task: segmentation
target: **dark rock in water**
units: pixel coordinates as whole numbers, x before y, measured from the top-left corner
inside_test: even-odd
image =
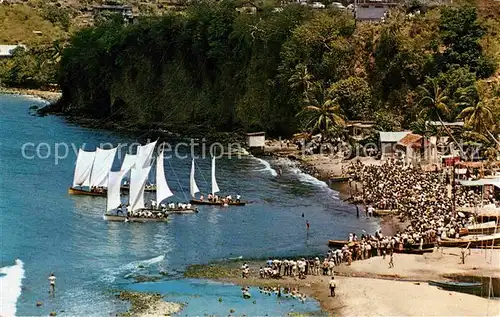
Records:
[[[57,313],[55,311],[51,311],[53,312],[50,312],[49,316],[57,316]]]
[[[144,265],[138,265],[138,268],[144,268]]]
[[[40,108],[36,105],[33,105],[29,107],[29,110],[36,110]]]
[[[232,309],[231,307],[230,312],[231,314],[235,312],[235,309]]]
[[[217,300],[220,302],[222,302],[222,298],[221,297]]]
[[[160,271],[159,274],[165,276],[169,275],[168,274],[168,272],[164,271]]]
[[[43,302],[39,301],[37,301],[36,304],[37,307],[41,307],[43,304]]]

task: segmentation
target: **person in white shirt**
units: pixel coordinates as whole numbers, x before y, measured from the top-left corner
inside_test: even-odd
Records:
[[[337,285],[336,280],[335,282],[333,275],[329,283],[330,292],[330,296],[333,297],[335,297],[335,290]]]
[[[240,202],[240,199],[241,197],[238,193],[236,196],[236,202]]]
[[[49,293],[54,294],[55,292],[55,282],[56,278],[54,274],[55,273],[51,273],[51,274],[48,279],[49,280],[50,288]]]

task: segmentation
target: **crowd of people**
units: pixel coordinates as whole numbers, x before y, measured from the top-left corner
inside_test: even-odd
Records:
[[[238,203],[241,201],[241,197],[238,193],[234,199],[232,195],[228,195],[225,197],[221,197],[217,195],[209,193],[207,197],[208,202],[225,204],[234,203]],[[206,199],[205,198],[202,194],[200,197],[200,201],[204,201]]]
[[[409,222],[409,226],[400,234],[416,241],[422,239],[430,241],[435,238],[457,237],[461,228],[465,227],[473,222],[473,218],[453,212],[456,206],[467,205],[478,199],[477,194],[460,186],[456,186],[455,195],[455,207],[453,204],[450,181],[450,175],[445,173],[425,172],[410,166],[404,166],[396,161],[390,160],[380,166],[364,165],[359,162],[352,164],[349,168],[349,174],[352,180],[360,183],[362,200],[366,205],[370,205],[377,209],[384,209],[397,210],[400,220]]]

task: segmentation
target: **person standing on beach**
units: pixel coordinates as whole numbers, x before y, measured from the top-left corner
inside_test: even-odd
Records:
[[[333,275],[329,283],[330,292],[330,296],[333,297],[335,297],[335,289],[337,285],[336,280],[335,282]]]
[[[393,258],[393,254],[391,252],[389,264],[389,268],[393,268],[394,266]]]
[[[50,286],[49,293],[54,294],[55,294],[55,282],[56,278],[54,274],[55,273],[51,273],[48,279],[49,281]]]

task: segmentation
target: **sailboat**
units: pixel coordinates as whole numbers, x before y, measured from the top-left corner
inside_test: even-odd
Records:
[[[108,181],[108,175],[114,160],[117,148],[110,149],[108,150],[97,148],[95,152],[89,152],[79,149],[75,169],[73,181],[73,185],[69,188],[68,193],[74,195],[106,196],[106,189]]]
[[[229,201],[225,201],[224,199],[214,200],[216,199],[208,200],[204,200],[196,198],[195,194],[199,192],[199,189],[196,183],[195,178],[195,166],[194,159],[193,157],[192,162],[190,177],[190,191],[192,198],[189,202],[193,204],[204,205],[220,205],[218,206],[228,205],[243,206],[247,203],[244,201],[237,201],[233,200]],[[211,174],[211,189],[212,189],[211,193],[214,198],[216,193],[220,191],[217,183],[215,173],[215,157],[212,157]]]
[[[156,159],[156,199],[155,206],[151,205],[151,208],[145,210],[156,212],[160,210],[170,213],[183,214],[195,213],[199,210],[195,207],[193,207],[189,204],[176,204],[174,203],[166,205],[162,204],[164,200],[174,195],[170,189],[167,183],[164,170],[164,155],[163,150]]]
[[[150,163],[153,151],[156,145],[157,141],[149,143],[143,146],[138,146],[137,150],[137,154],[126,154],[123,161],[122,165],[121,170],[124,174],[123,176],[125,176],[136,162],[137,161],[146,162]],[[157,189],[155,185],[148,186],[146,183],[145,192],[153,192]],[[123,191],[128,191],[130,188],[128,184],[126,185],[121,185],[120,189]]]

